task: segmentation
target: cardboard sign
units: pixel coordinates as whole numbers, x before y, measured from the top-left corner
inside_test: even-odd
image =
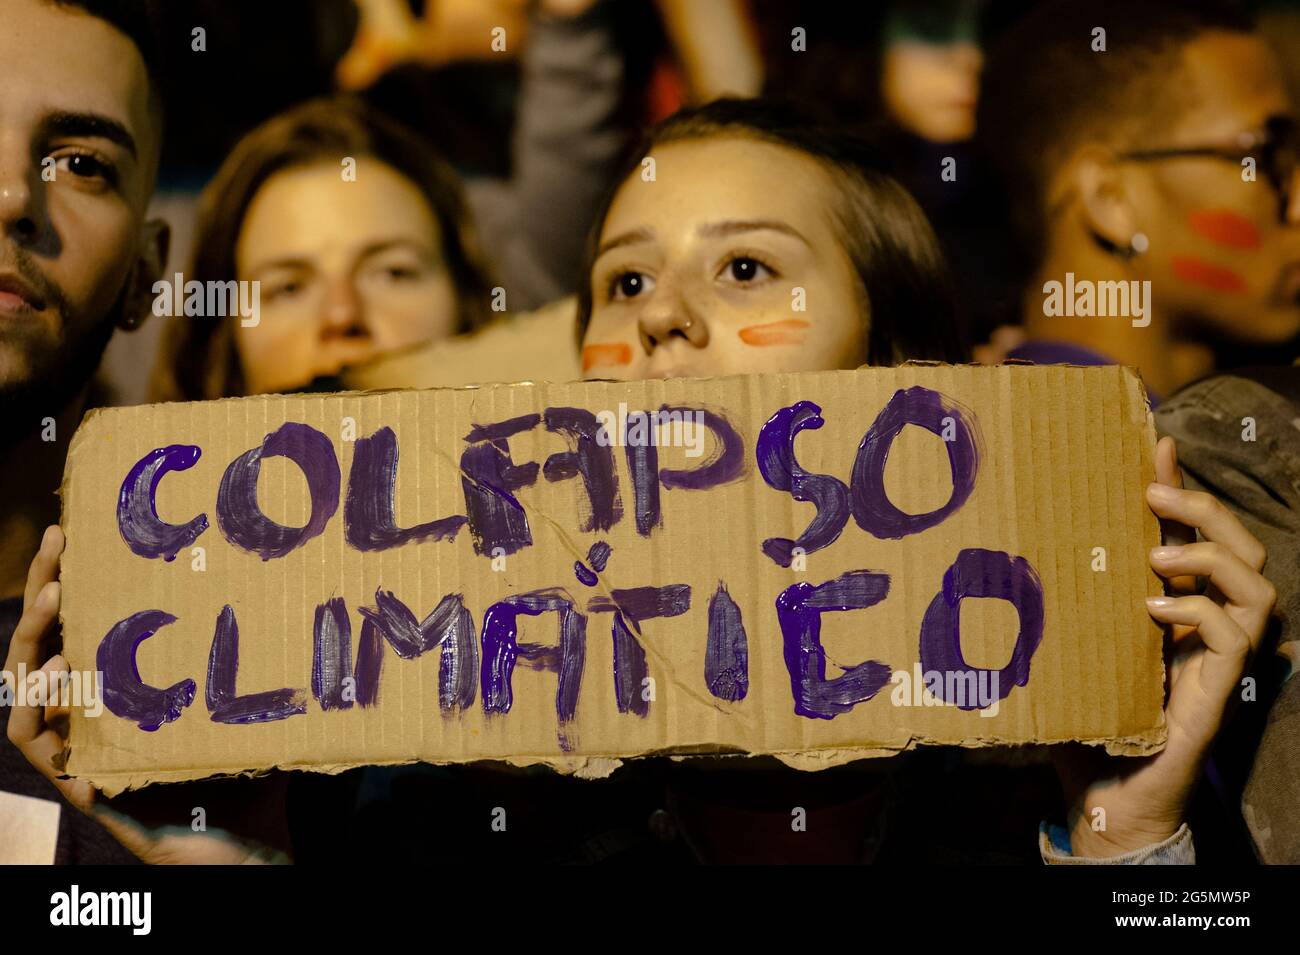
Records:
[[[73,710],[68,771],[112,792],[149,783],[279,767],[333,771],[360,764],[497,760],[598,774],[637,754],[765,753],[807,769],[927,743],[970,746],[1080,740],[1123,753],[1149,753],[1164,743],[1162,638],[1142,599],[1162,590],[1147,561],[1159,531],[1142,493],[1153,472],[1154,433],[1142,384],[1122,367],[910,366],[852,372],[268,397],[104,410],[89,415],[73,440],[64,484],[63,651],[73,669],[102,672],[102,716]]]

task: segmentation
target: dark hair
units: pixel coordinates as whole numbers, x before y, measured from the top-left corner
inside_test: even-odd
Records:
[[[977,117],[977,138],[991,165],[1002,175],[1012,207],[1013,220],[1031,260],[1041,255],[1047,215],[1047,190],[1056,171],[1081,144],[1095,142],[1118,146],[1133,144],[1139,136],[1153,141],[1181,115],[1185,86],[1177,75],[1184,45],[1213,29],[1248,34],[1252,23],[1232,5],[1196,0],[1059,0],[1036,7],[1001,37],[985,64]],[[1105,52],[1093,51],[1094,29],[1105,29]]]
[[[593,305],[590,275],[605,218],[619,186],[639,166],[642,158],[668,143],[734,136],[774,144],[805,154],[823,164],[840,193],[830,210],[857,277],[864,313],[870,316],[862,351],[866,363],[887,365],[910,359],[966,361],[967,353],[958,335],[951,280],[935,234],[914,198],[885,171],[885,166],[866,142],[838,128],[810,120],[792,104],[766,99],[723,99],[698,107],[682,109],[651,130],[614,182],[589,235],[578,308],[579,338],[585,333]]]
[[[886,51],[898,40],[891,29],[904,22],[912,35],[932,44],[945,45],[954,42],[954,25],[968,16],[976,19],[976,39],[982,47],[990,34],[1005,26],[1006,17],[1029,0],[875,0],[869,3],[801,3],[794,0],[750,0],[751,17],[756,23],[764,70],[764,93],[795,101],[813,114],[861,127],[875,138],[898,134],[897,121],[889,116],[881,94]],[[806,44],[815,44],[815,55],[792,43],[792,30],[802,28]]]
[[[187,279],[205,283],[236,279],[235,247],[249,206],[264,182],[282,170],[323,162],[340,163],[344,157],[371,157],[390,165],[417,186],[427,200],[440,228],[443,255],[456,288],[459,313],[457,331],[467,331],[487,321],[490,282],[480,258],[459,181],[450,167],[437,156],[432,147],[413,132],[352,97],[332,97],[309,101],[263,123],[240,141],[200,197],[195,229],[193,261]],[[200,319],[171,325],[154,385],[161,398],[197,400],[241,394],[242,380],[228,322]]]
[[[47,0],[56,6],[76,8],[97,19],[106,22],[133,42],[142,58],[149,76],[156,107],[161,110],[163,82],[161,72],[156,22],[152,7],[148,0]]]

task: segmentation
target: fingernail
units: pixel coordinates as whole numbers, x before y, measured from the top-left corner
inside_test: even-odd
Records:
[[[1183,555],[1183,546],[1161,546],[1152,549],[1150,555],[1152,559],[1159,560],[1173,560]]]
[[[52,526],[46,528],[42,538],[40,549],[43,553],[52,549],[55,530],[56,529]]]
[[[1170,607],[1174,602],[1173,598],[1161,596],[1146,597],[1146,602],[1149,608],[1156,609],[1162,609]]]
[[[1173,501],[1177,496],[1177,489],[1164,484],[1154,482],[1148,485],[1148,495],[1162,501]]]

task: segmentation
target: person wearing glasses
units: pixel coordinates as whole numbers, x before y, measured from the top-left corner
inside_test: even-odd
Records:
[[[1277,614],[1284,622],[1276,653],[1259,651],[1239,699],[1231,701],[1189,814],[1198,833],[1212,837],[1219,855],[1242,861],[1232,836],[1247,832],[1255,856],[1266,863],[1300,860],[1300,816],[1295,779],[1300,760],[1300,684],[1284,678],[1294,667],[1300,600],[1296,543],[1300,538],[1300,443],[1291,422],[1300,403],[1295,359],[1300,312],[1300,201],[1296,196],[1297,130],[1277,57],[1242,15],[1220,4],[1155,0],[1062,0],[1038,6],[1006,33],[986,62],[977,128],[985,154],[1004,176],[1014,224],[1026,250],[1028,273],[1021,298],[1021,325],[990,356],[1076,364],[1119,363],[1138,367],[1150,390],[1159,432],[1175,437],[1179,459],[1172,467],[1190,488],[1208,491],[1267,547],[1261,572],[1277,592]],[[1226,355],[1248,345],[1276,366],[1268,371],[1208,378]],[[1073,841],[1049,827],[1044,859],[1065,862],[1080,853],[1079,835],[1090,835],[1076,824]],[[1100,288],[1129,290],[1129,315],[1098,314]],[[1053,282],[1075,289],[1074,306],[1091,290],[1092,308],[1065,308],[1050,299]],[[1160,861],[1186,861],[1181,849],[1170,845]]]
[[[1139,368],[1154,401],[1215,370],[1218,358],[1243,345],[1275,362],[1291,362],[1300,328],[1300,206],[1293,189],[1298,155],[1296,125],[1276,55],[1241,15],[1221,5],[1150,0],[1062,0],[1037,7],[1006,33],[987,61],[977,129],[989,158],[1005,178],[1013,218],[1025,249],[1028,274],[1021,299],[1023,338],[1005,357],[1080,364],[1121,363]]]

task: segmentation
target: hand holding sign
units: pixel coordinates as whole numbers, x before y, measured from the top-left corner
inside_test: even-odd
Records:
[[[1201,767],[1220,726],[1229,701],[1261,639],[1277,594],[1260,572],[1267,558],[1262,544],[1216,499],[1207,493],[1183,490],[1173,439],[1166,437],[1156,447],[1157,482],[1148,487],[1148,504],[1159,518],[1185,526],[1167,535],[1172,540],[1152,552],[1151,563],[1177,596],[1147,598],[1150,615],[1170,627],[1168,663],[1167,746],[1160,754],[1136,760],[1107,758],[1093,750],[1072,749],[1058,754],[1058,766],[1070,803],[1071,848],[1074,856],[1099,858],[1117,855],[1166,840],[1178,830]],[[1105,828],[1093,830],[1094,812],[1104,810]],[[1209,581],[1204,594],[1193,593],[1197,576]]]
[[[212,806],[218,801],[283,815],[283,779],[265,779],[186,784],[127,794],[111,801],[102,799],[88,780],[68,777],[62,772],[70,707],[51,690],[70,669],[60,654],[40,662],[55,639],[62,592],[57,573],[65,538],[57,525],[47,529],[40,548],[31,565],[24,593],[23,614],[13,634],[4,674],[45,674],[35,679],[40,699],[30,699],[23,678],[13,685],[14,707],[8,725],[8,738],[38,771],[47,777],[71,805],[95,819],[128,849],[147,863],[239,864],[287,861],[287,857],[273,848],[206,825],[198,832],[191,827],[192,806]],[[273,789],[280,799],[267,799]]]

